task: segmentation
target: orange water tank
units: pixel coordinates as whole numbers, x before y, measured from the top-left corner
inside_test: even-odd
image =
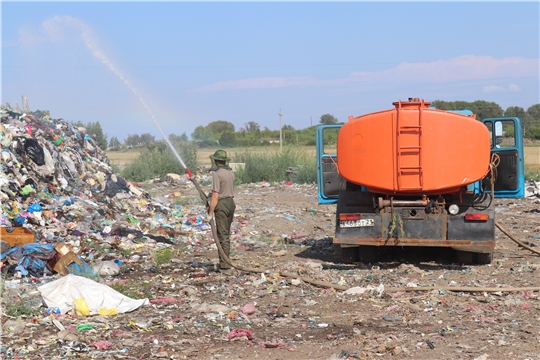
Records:
[[[465,115],[428,108],[429,103],[418,99],[409,99],[408,102],[394,102],[396,108],[355,117],[350,116],[339,132],[337,149],[339,173],[349,182],[366,186],[371,192],[408,195],[425,194],[442,194],[456,191],[463,186],[481,180],[488,173],[490,158],[490,143],[488,130],[483,123]]]

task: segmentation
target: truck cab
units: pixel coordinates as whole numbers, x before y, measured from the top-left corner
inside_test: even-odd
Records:
[[[494,196],[497,198],[523,198],[525,193],[524,161],[523,138],[521,119],[518,117],[506,117],[502,118],[487,118],[482,120],[488,129],[490,134],[490,141],[492,158],[496,165],[497,176],[494,185]],[[485,184],[475,183],[474,192],[481,192],[482,188],[486,188],[485,192],[490,193]]]
[[[333,242],[343,249],[343,262],[357,261],[368,262],[376,261],[379,248],[387,246],[417,246],[450,247],[456,250],[458,261],[465,264],[486,264],[492,261],[495,244],[495,214],[491,191],[496,198],[522,198],[524,194],[524,158],[521,119],[517,117],[491,118],[481,120],[489,131],[491,162],[487,177],[463,187],[460,191],[452,194],[433,194],[426,196],[402,196],[397,190],[393,194],[381,193],[360,183],[347,181],[340,173],[337,140],[343,124],[319,125],[316,132],[316,143],[318,194],[318,204],[336,204],[336,232]],[[460,115],[467,116],[471,115],[460,110]],[[450,147],[444,151],[453,151]]]

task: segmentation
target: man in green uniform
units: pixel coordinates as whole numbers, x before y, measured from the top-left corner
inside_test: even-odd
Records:
[[[227,153],[223,150],[217,150],[214,154],[209,156],[212,162],[214,173],[212,175],[212,190],[208,214],[208,223],[215,214],[215,221],[218,240],[228,258],[230,251],[230,228],[233,218],[235,209],[234,196],[234,185],[235,179],[233,171],[228,165],[230,158],[227,157]],[[222,257],[219,253],[219,266],[220,272],[229,275],[233,274],[231,267]]]

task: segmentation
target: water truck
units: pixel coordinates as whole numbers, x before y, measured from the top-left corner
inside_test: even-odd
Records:
[[[319,204],[337,203],[334,243],[342,248],[342,262],[377,262],[380,248],[392,246],[448,247],[456,250],[457,262],[465,264],[488,264],[492,262],[495,245],[495,197],[524,197],[524,164],[521,119],[517,117],[484,119],[480,122],[470,110],[446,111],[433,108],[429,102],[416,98],[410,98],[406,101],[393,102],[394,108],[350,118],[343,124],[317,126],[317,147]]]

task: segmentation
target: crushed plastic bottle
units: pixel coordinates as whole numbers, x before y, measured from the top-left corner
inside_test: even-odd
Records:
[[[57,307],[48,307],[48,308],[44,310],[44,314],[47,315],[61,314],[61,312],[60,308],[56,306]]]

